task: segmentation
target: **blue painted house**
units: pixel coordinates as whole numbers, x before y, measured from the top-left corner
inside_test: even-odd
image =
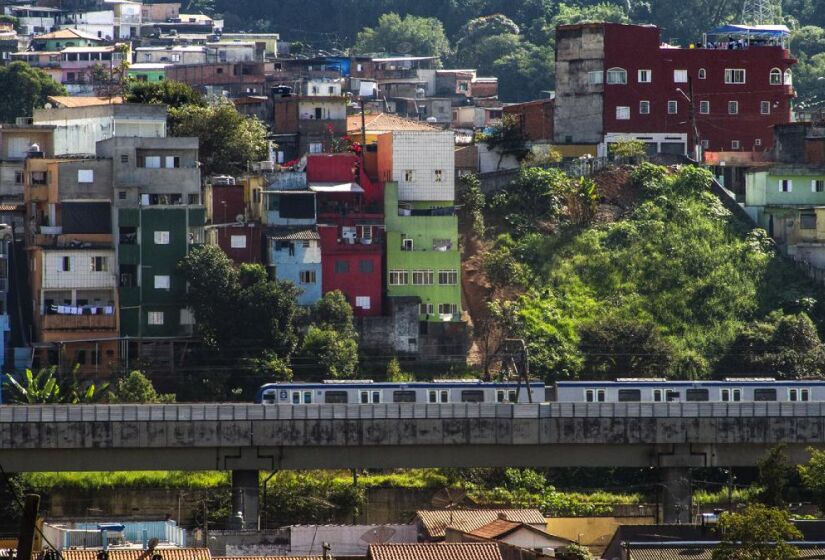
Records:
[[[289,281],[295,284],[302,292],[297,299],[298,304],[304,306],[310,306],[322,297],[322,275],[320,237],[315,227],[310,228],[278,228],[271,230],[268,236],[268,259],[272,276],[279,280]]]

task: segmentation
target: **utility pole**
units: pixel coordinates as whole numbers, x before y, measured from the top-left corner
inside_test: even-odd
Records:
[[[35,494],[27,494],[25,497],[25,502],[18,539],[17,560],[31,560],[34,541],[34,535],[37,521],[37,517],[40,501],[40,496]]]
[[[697,162],[701,162],[702,158],[700,158],[701,142],[700,136],[696,120],[696,111],[692,76],[688,76],[689,111],[689,115],[691,124],[693,139],[694,157]]]

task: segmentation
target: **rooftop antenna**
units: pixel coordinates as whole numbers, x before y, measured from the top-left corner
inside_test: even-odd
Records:
[[[782,13],[781,0],[744,0],[741,19],[741,24],[758,25],[767,25],[780,23],[782,18]]]

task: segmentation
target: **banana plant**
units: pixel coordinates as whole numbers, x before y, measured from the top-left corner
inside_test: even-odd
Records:
[[[58,403],[79,404],[99,402],[108,396],[109,383],[96,386],[93,382],[82,386],[78,380],[76,374],[77,369],[73,370],[72,375],[61,383],[56,374],[56,367],[42,368],[35,374],[28,368],[20,382],[11,375],[5,375],[12,392],[10,401],[22,404],[54,404]]]

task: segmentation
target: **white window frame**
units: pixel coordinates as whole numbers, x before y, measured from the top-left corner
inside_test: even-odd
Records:
[[[162,165],[161,156],[144,156],[144,168],[151,169],[160,169]]]
[[[598,71],[590,71],[586,74],[588,74],[588,85],[600,85],[604,83],[604,71],[600,70]]]
[[[630,120],[630,106],[616,106],[616,120]]]
[[[661,389],[653,389],[652,392],[652,401],[655,402],[664,402],[664,391]]]
[[[606,393],[605,389],[586,389],[584,393],[585,402],[592,403],[601,403],[606,402]]]
[[[165,231],[158,230],[153,233],[154,245],[166,245],[170,244],[170,231]]]
[[[699,113],[705,115],[710,114],[710,101],[708,100],[701,100],[699,103]]]
[[[434,308],[432,303],[421,303],[419,307],[419,314],[422,315],[430,315],[434,314]]]
[[[439,183],[443,182],[443,170],[439,169],[435,169],[434,172],[434,182]]]
[[[299,283],[303,285],[313,285],[317,283],[317,275],[315,270],[299,270]]]
[[[442,269],[438,271],[438,285],[458,285],[458,270],[454,269]],[[441,281],[445,279],[448,281]]]
[[[650,114],[650,101],[648,100],[641,100],[639,103],[639,114],[642,115],[646,115]]]
[[[438,306],[438,315],[454,315],[458,314],[458,305],[454,303],[439,303]]]
[[[415,173],[414,175],[414,170],[408,169],[404,171],[404,181],[408,183],[414,181]]]
[[[754,141],[754,146],[759,147],[763,146],[762,145],[762,139],[760,138],[756,138]]]
[[[790,179],[779,179],[779,192],[784,193],[789,193],[793,192],[793,181]]]
[[[364,310],[369,310],[371,307],[371,296],[355,296],[355,307],[360,308]]]
[[[741,147],[741,142],[738,140],[732,140],[731,143],[731,149],[734,150],[739,150]]]
[[[724,83],[726,84],[741,85],[747,83],[746,76],[746,69],[740,68],[725,68]]]
[[[728,103],[728,114],[731,115],[738,115],[739,113],[739,104],[738,100],[729,100]]]
[[[760,104],[760,114],[763,115],[770,115],[771,113],[771,102],[769,101],[761,101]]]
[[[652,70],[648,69],[639,69],[637,72],[637,79],[638,83],[652,83]]]
[[[792,86],[793,84],[793,75],[791,69],[786,69],[784,73],[783,74],[783,85],[788,86]]]
[[[403,238],[402,241],[402,245],[401,247],[402,251],[413,251],[414,249],[414,240],[411,238]]]
[[[825,180],[821,179],[811,179],[811,193],[818,193],[825,192]]]
[[[618,67],[614,67],[607,70],[607,76],[606,83],[613,85],[627,85],[627,71],[623,68]]]
[[[706,79],[707,75],[707,72],[705,68],[700,68],[698,71],[698,79],[702,80]]]
[[[90,272],[108,272],[108,256],[91,256],[90,259]],[[99,268],[97,266],[98,258],[101,265]]]
[[[674,83],[688,83],[688,69],[674,69]]]
[[[164,319],[165,319],[163,311],[148,311],[147,314],[147,324],[149,325],[160,326],[164,325]]]
[[[394,270],[388,270],[388,284],[391,286],[401,286],[409,284],[409,271],[401,269]]]
[[[668,100],[667,105],[667,114],[672,115],[674,115],[678,114],[678,101],[676,100]]]
[[[247,248],[247,237],[244,233],[244,235],[230,235],[230,248],[237,249],[243,249]]]
[[[411,275],[412,285],[424,286],[427,285],[434,285],[434,273],[432,269],[415,269],[411,271]]]
[[[449,394],[449,390],[445,389],[428,389],[427,394],[427,404],[444,404],[450,402]]]
[[[154,289],[159,290],[167,290],[167,291],[171,289],[171,279],[169,275],[154,275]]]
[[[309,153],[313,154],[318,153],[322,153],[323,151],[323,143],[321,142],[310,142],[308,145],[308,149]]]
[[[769,77],[769,85],[783,85],[784,77],[783,72],[780,68],[776,67],[770,70]]]
[[[83,184],[94,183],[94,170],[88,169],[78,169],[77,173],[78,175],[77,182]]]

